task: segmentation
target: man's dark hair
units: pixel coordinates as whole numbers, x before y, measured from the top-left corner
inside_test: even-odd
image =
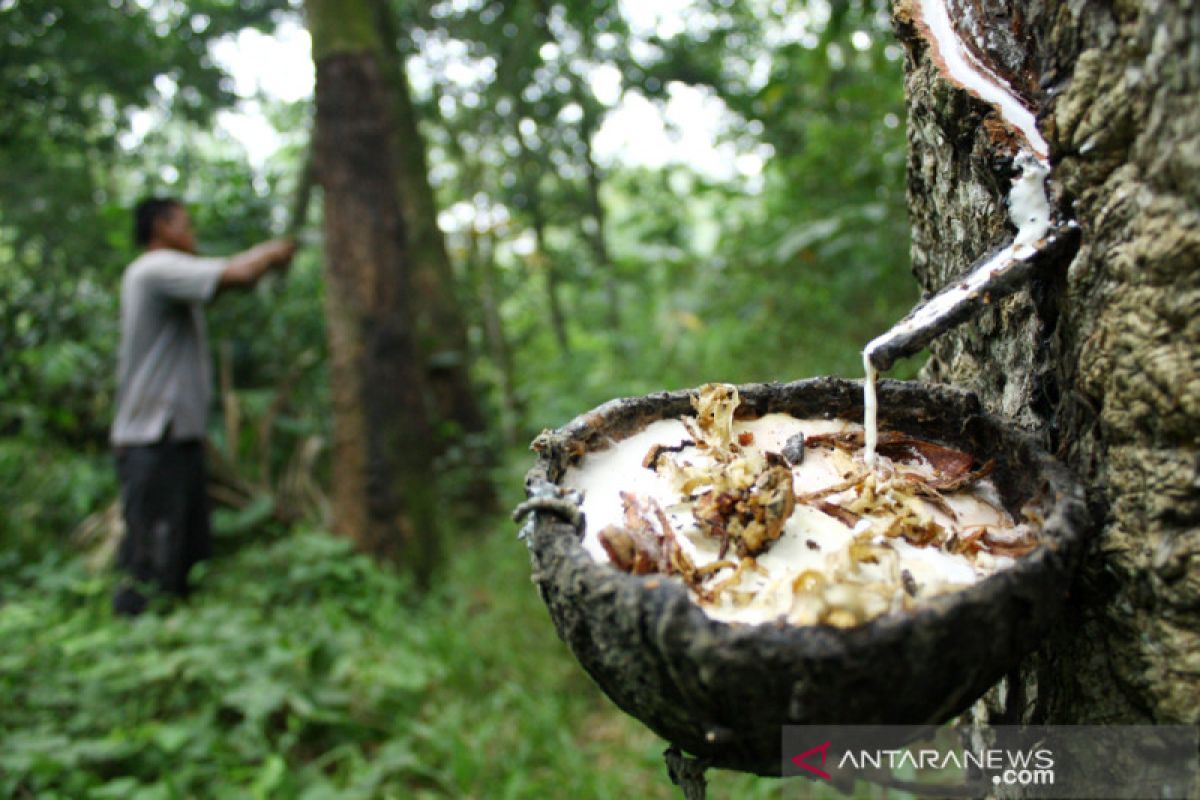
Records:
[[[150,241],[153,235],[155,223],[160,219],[167,217],[175,209],[183,206],[177,199],[168,197],[149,197],[140,201],[136,206],[134,212],[134,241],[140,247],[145,247]]]

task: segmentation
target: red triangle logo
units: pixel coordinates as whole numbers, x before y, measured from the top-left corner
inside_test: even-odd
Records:
[[[812,773],[817,776],[826,780],[831,780],[831,775],[822,769],[811,764],[807,763],[806,759],[816,753],[820,753],[820,764],[823,766],[826,762],[828,749],[831,743],[831,740],[815,746],[791,759],[793,764]]]

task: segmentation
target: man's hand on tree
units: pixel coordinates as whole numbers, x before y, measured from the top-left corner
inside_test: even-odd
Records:
[[[295,253],[297,249],[297,243],[292,237],[285,237],[283,238],[271,240],[269,243],[277,246],[278,253],[275,265],[280,268],[286,269],[290,265]]]
[[[296,242],[290,238],[281,238],[264,241],[230,258],[221,276],[218,288],[248,287],[256,283],[273,265],[283,269],[291,260],[296,250]]]

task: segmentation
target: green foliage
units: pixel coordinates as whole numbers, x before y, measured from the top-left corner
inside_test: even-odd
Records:
[[[34,557],[63,544],[71,530],[89,513],[112,499],[116,492],[116,480],[112,461],[107,453],[82,455],[58,444],[40,444],[27,438],[0,439],[0,534],[0,559]]]
[[[0,625],[11,647],[0,665],[5,694],[0,727],[22,734],[8,737],[1,770],[6,795],[61,793],[77,797],[95,789],[118,793],[157,784],[171,797],[224,792],[235,787],[261,794],[279,788],[279,753],[346,752],[365,745],[390,718],[415,712],[422,692],[441,671],[426,655],[421,636],[403,621],[414,611],[404,602],[405,585],[349,552],[341,541],[318,535],[304,535],[248,550],[203,583],[210,600],[128,622],[112,619],[107,609],[109,582],[88,577],[74,564],[48,564],[26,570],[17,583],[21,592],[7,590]],[[311,778],[319,784],[322,770],[314,765]]]
[[[907,264],[900,49],[891,40],[887,10],[881,3],[792,6],[715,2],[698,2],[680,32],[668,39],[631,30],[616,8],[604,3],[438,5],[426,16],[405,5],[411,38],[403,41],[431,66],[433,83],[423,110],[443,202],[474,217],[451,228],[450,245],[461,267],[460,284],[482,358],[477,374],[491,381],[495,408],[517,412],[523,436],[563,420],[613,396],[719,380],[789,380],[820,374],[859,375],[861,346],[905,312],[916,299]],[[590,139],[610,110],[583,77],[598,63],[617,66],[626,92],[663,101],[683,83],[720,97],[732,114],[724,135],[738,150],[766,157],[759,185],[715,180],[682,163],[655,170],[594,163]],[[511,380],[496,367],[480,258],[494,260],[501,331],[511,350]],[[446,61],[481,65],[472,81],[450,76]],[[564,309],[568,353],[556,341],[554,304]],[[603,217],[598,217],[590,199],[592,181],[599,181]],[[613,326],[613,284],[621,324]],[[805,19],[802,35],[793,32],[796,18]],[[896,375],[912,375],[915,366],[905,364]]]
[[[528,565],[509,521],[487,522],[488,533],[455,552],[455,559],[430,595],[415,601],[407,583],[325,534],[307,532],[251,546],[210,564],[192,601],[129,620],[113,618],[107,608],[111,581],[89,575],[75,561],[53,558],[21,568],[0,589],[0,731],[0,794],[11,797],[381,797],[582,798],[674,797],[659,756],[665,745],[605,701],[561,645],[527,576]],[[714,796],[779,797],[782,783],[714,773]]]
[[[418,99],[442,206],[471,209],[468,221],[450,227],[457,293],[467,314],[473,369],[493,414],[519,440],[615,395],[722,380],[787,380],[823,373],[858,374],[858,348],[904,312],[916,295],[907,272],[899,63],[882,8],[870,3],[799,9],[808,20],[803,35],[784,35],[786,16],[761,4],[701,2],[681,32],[667,39],[630,29],[617,3],[572,2],[500,4],[396,3],[400,49],[426,64]],[[251,170],[243,153],[204,130],[205,119],[232,99],[202,51],[211,39],[245,24],[266,25],[284,3],[110,4],[81,11],[40,0],[3,6],[16,34],[3,43],[13,54],[1,73],[9,94],[19,99],[0,149],[40,178],[0,185],[0,296],[0,379],[0,430],[23,440],[29,453],[51,441],[99,463],[111,415],[119,272],[132,257],[127,209],[143,191],[164,191],[189,199],[205,252],[233,252],[278,230],[298,172],[307,114],[303,104],[270,110],[278,124],[293,130],[288,148],[264,169]],[[320,254],[305,250],[284,287],[222,297],[208,313],[215,349],[231,377],[236,425],[216,417],[211,433],[244,478],[270,489],[305,445],[329,438]],[[658,101],[685,82],[721,98],[732,113],[724,136],[738,148],[766,158],[757,186],[714,179],[680,163],[656,170],[595,163],[591,138],[613,108],[598,97],[586,77],[601,62],[618,67],[624,90]],[[118,146],[133,108],[150,108],[159,119],[135,150]],[[23,150],[18,134],[38,137],[39,124],[62,133]],[[35,490],[24,504],[77,508]],[[112,49],[91,34],[102,24],[119,31]],[[62,44],[76,59],[49,65],[47,53]],[[553,306],[561,308],[566,352],[553,325]],[[48,100],[50,90],[66,93],[61,110]]]
[[[155,177],[168,167],[188,181],[187,162],[198,148],[198,135],[184,148],[170,136],[208,123],[214,113],[235,100],[207,49],[217,38],[251,25],[265,27],[288,3],[284,0],[208,0],[186,4],[125,0],[97,3],[74,0],[24,0],[0,4],[0,86],[5,104],[0,123],[0,300],[0,394],[7,399],[0,411],[0,432],[58,436],[76,444],[102,442],[110,405],[116,330],[116,289],[123,266],[134,256],[129,209],[140,193],[158,188]],[[161,121],[136,151],[121,146],[135,110]],[[244,158],[237,163],[235,186],[247,184]],[[186,197],[186,184],[165,189]],[[220,158],[206,164],[216,179]]]

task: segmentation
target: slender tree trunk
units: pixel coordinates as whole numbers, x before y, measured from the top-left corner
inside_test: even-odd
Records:
[[[591,230],[585,230],[597,268],[602,276],[606,302],[606,321],[610,331],[616,332],[620,326],[620,304],[618,282],[607,244],[605,211],[600,194],[601,179],[599,167],[595,162],[592,146],[592,139],[598,127],[593,101],[586,94],[576,75],[573,87],[575,98],[583,110],[580,122],[580,137],[584,147],[584,163],[586,174],[586,186],[587,206],[592,225]]]
[[[532,262],[543,274],[547,306],[551,328],[562,355],[569,355],[570,347],[564,312],[562,307],[557,266],[547,248],[546,235],[546,220],[538,184],[538,171],[535,158],[518,127],[513,132],[520,145],[520,169],[535,236],[535,250]]]
[[[530,210],[533,224],[535,247],[532,261],[543,275],[549,316],[553,333],[562,355],[569,355],[570,349],[564,312],[562,306],[557,264],[548,249],[546,233],[546,222],[540,199],[536,196],[530,196]]]
[[[502,406],[502,429],[506,444],[515,444],[521,415],[521,411],[516,392],[511,351],[499,312],[492,238],[490,234],[480,234],[472,228],[470,235],[468,260],[477,275],[480,313],[482,328],[488,351],[497,372]]]
[[[1035,435],[1085,479],[1101,526],[1078,580],[1070,589],[1071,615],[1037,653],[975,709],[980,718],[1067,723],[1200,721],[1200,314],[1200,6],[1163,0],[1121,4],[954,0],[951,19],[985,20],[986,30],[965,31],[980,52],[1040,109],[1040,128],[1051,146],[1054,193],[1082,227],[1082,246],[1072,259],[1042,273],[1030,287],[934,345],[925,377],[964,386]],[[909,184],[915,274],[926,288],[942,287],[1005,233],[1008,168],[990,109],[942,79],[912,21],[911,0],[898,0],[894,14],[908,50]],[[986,6],[966,14],[959,5]]]
[[[371,554],[407,563],[421,579],[426,578],[436,559],[437,539],[434,515],[432,427],[428,415],[426,376],[413,324],[412,279],[413,261],[398,193],[394,93],[386,74],[386,59],[369,0],[309,0],[306,6],[316,68],[316,124],[314,154],[317,176],[324,190],[327,304],[334,427],[332,474],[335,528]]]
[[[611,332],[618,332],[620,325],[620,306],[618,282],[607,244],[605,211],[600,195],[601,176],[599,166],[595,163],[592,140],[599,127],[596,102],[585,87],[579,75],[569,72],[571,94],[582,110],[579,126],[579,136],[584,149],[586,207],[588,211],[582,231],[591,251],[595,265],[602,277],[606,306],[606,323]],[[543,0],[536,2],[541,14],[535,20],[550,40],[561,44],[548,22],[552,15],[552,4]],[[588,31],[584,31],[583,51],[589,59],[595,58],[595,50]]]
[[[313,149],[311,139],[305,151],[304,159],[289,209],[286,231],[287,235],[294,237],[299,235],[307,224],[310,211],[314,185],[316,180]]]

